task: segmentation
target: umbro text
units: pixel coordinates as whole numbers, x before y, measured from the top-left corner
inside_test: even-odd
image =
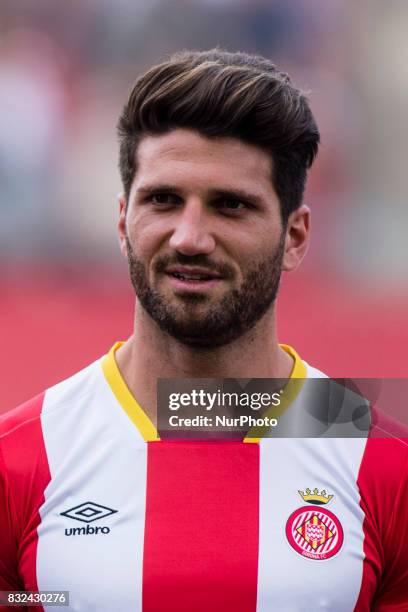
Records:
[[[89,535],[101,533],[104,534],[110,534],[110,528],[106,527],[98,527],[100,526],[93,527],[88,525],[85,527],[77,527],[73,528],[65,529],[65,536],[85,535]]]

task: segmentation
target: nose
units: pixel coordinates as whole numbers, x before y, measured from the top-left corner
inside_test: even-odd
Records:
[[[195,199],[186,202],[177,218],[177,225],[169,241],[169,246],[183,254],[187,255],[208,254],[212,253],[215,247],[215,242],[214,238],[209,230],[208,224],[209,220],[207,219],[203,204],[199,199]]]

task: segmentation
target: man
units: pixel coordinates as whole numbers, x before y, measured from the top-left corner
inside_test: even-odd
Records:
[[[120,167],[124,191],[120,198],[119,232],[121,251],[128,260],[136,301],[133,336],[83,371],[5,416],[1,423],[0,587],[5,590],[69,590],[71,610],[103,611],[158,610],[184,611],[357,610],[403,611],[408,609],[408,525],[400,514],[408,502],[406,471],[408,452],[404,440],[375,438],[257,439],[167,440],[157,436],[157,378],[321,378],[325,375],[302,361],[293,348],[277,343],[275,303],[281,272],[295,270],[306,252],[310,230],[310,210],[302,201],[307,171],[316,156],[320,135],[305,96],[268,59],[215,50],[206,52],[184,52],[149,70],[136,83],[119,121]],[[282,415],[282,421],[302,413],[302,390]]]

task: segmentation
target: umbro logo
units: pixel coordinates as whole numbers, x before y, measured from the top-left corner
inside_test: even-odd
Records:
[[[104,518],[118,511],[112,509],[93,502],[85,502],[81,504],[72,508],[61,513],[61,515],[83,522],[88,523]]]
[[[89,523],[105,518],[117,512],[117,510],[89,501],[78,505],[60,513],[61,515],[87,524],[86,527],[77,527],[65,529],[65,536],[78,535],[91,535],[101,533],[106,534],[110,533],[109,527],[103,526],[90,526]]]

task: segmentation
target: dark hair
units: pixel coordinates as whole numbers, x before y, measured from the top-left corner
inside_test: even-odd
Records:
[[[171,56],[169,60],[151,68],[137,80],[123,109],[118,125],[120,144],[119,168],[127,202],[136,170],[136,155],[138,144],[144,135],[165,133],[175,128],[191,128],[208,137],[234,137],[257,146],[271,154],[274,163],[272,180],[281,205],[282,219],[285,224],[289,214],[301,205],[306,179],[306,174],[316,155],[320,138],[317,126],[304,93],[295,87],[286,73],[280,72],[272,62],[262,57],[239,52],[233,53],[218,49],[203,52],[184,51]]]

